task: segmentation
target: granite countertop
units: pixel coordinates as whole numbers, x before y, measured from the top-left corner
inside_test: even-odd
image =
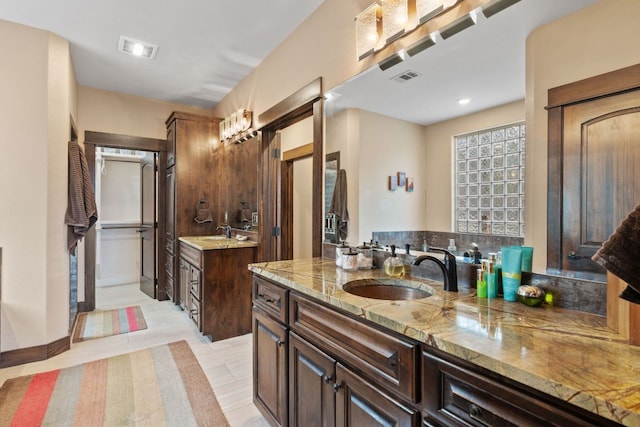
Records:
[[[316,258],[311,259],[250,264],[249,270],[284,286],[374,322],[380,325],[538,390],[627,426],[640,426],[640,347],[631,345],[625,338],[606,327],[606,317],[551,306],[529,307],[517,302],[508,302],[501,299],[477,299],[474,289],[461,289],[459,293],[445,292],[441,282],[411,277],[404,277],[428,284],[436,291],[433,295],[424,299],[401,301],[376,300],[353,295],[342,290],[342,285],[351,280],[375,277],[386,277],[380,269],[348,272],[336,267],[334,260]]]
[[[258,243],[254,241],[248,240],[241,241],[236,238],[227,238],[224,236],[214,235],[212,236],[196,236],[180,237],[179,241],[183,242],[201,251],[238,248],[257,247]]]

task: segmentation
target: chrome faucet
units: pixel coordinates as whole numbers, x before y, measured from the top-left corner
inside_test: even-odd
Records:
[[[430,251],[435,252],[441,252],[445,255],[443,260],[430,255],[421,255],[414,260],[413,265],[420,265],[421,262],[426,260],[433,261],[442,271],[444,279],[444,291],[458,292],[457,281],[457,266],[455,256],[445,249],[431,247]]]
[[[216,231],[220,230],[224,230],[226,238],[231,238],[231,229],[230,225],[222,225],[217,227]]]

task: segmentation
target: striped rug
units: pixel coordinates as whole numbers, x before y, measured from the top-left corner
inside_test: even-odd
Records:
[[[73,343],[92,339],[132,332],[139,330],[146,329],[147,326],[140,306],[130,306],[125,308],[110,310],[79,313],[72,340]]]
[[[169,344],[71,367],[7,380],[0,390],[0,426],[173,426],[229,426],[204,373],[188,344],[184,340]]]

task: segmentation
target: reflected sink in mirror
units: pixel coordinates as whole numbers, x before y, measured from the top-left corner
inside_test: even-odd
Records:
[[[344,284],[342,288],[346,292],[355,295],[368,298],[387,300],[405,300],[422,299],[432,296],[435,292],[433,288],[423,283],[415,281],[399,279],[372,278],[370,279],[363,279],[351,281]]]

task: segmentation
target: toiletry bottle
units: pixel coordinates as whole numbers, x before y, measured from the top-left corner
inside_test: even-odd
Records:
[[[477,269],[477,279],[476,283],[477,297],[480,298],[487,298],[487,284],[485,280],[485,271],[481,269]]]
[[[502,274],[503,296],[506,301],[517,301],[517,290],[521,282],[521,264],[522,252],[519,247],[503,247],[502,254]]]
[[[422,248],[422,252],[428,252],[429,250],[429,245],[428,245],[426,237],[423,239]]]
[[[383,265],[385,274],[389,276],[396,277],[404,275],[404,265],[400,259],[397,256],[395,252],[396,248],[395,245],[391,245],[391,256],[386,259],[385,260]]]
[[[457,248],[455,243],[455,239],[449,239],[449,242],[448,251],[455,255],[457,251]]]
[[[493,261],[488,261],[488,270],[486,273],[485,277],[487,289],[487,297],[492,299],[497,297],[497,285],[495,267]]]

